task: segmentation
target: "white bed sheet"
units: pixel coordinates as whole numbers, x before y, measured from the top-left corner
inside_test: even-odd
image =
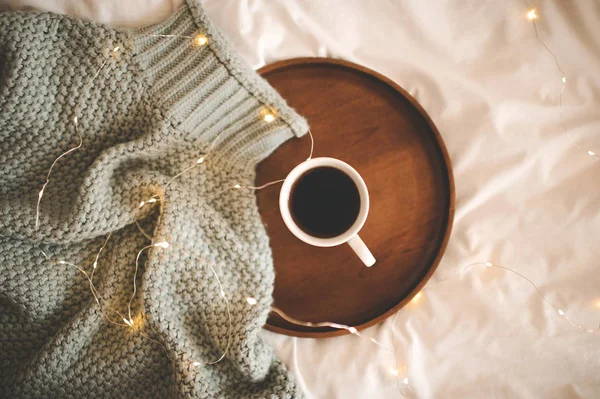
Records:
[[[390,368],[400,368],[399,381],[408,376],[415,398],[600,398],[600,334],[580,333],[538,297],[528,283],[501,269],[474,269],[461,279],[452,278],[470,263],[488,260],[512,268],[534,280],[551,301],[562,308],[574,321],[596,329],[600,316],[600,283],[598,238],[600,234],[600,161],[573,147],[559,125],[558,96],[561,78],[552,59],[536,39],[523,1],[483,1],[354,0],[306,1],[296,0],[204,0],[204,7],[247,61],[255,68],[282,59],[304,56],[326,56],[342,58],[368,66],[390,77],[411,93],[429,113],[443,136],[454,166],[457,204],[453,232],[444,258],[419,303],[411,304],[399,312],[394,333],[391,319],[364,332],[388,346],[396,345],[397,357],[353,336],[319,340],[293,338],[265,332],[265,337],[294,374],[310,398],[401,398]],[[600,154],[600,4],[593,0],[555,1],[537,3],[539,32],[556,54],[568,77],[563,110],[565,124],[578,141]],[[163,20],[181,4],[182,0],[121,1],[1,0],[0,5],[16,7],[27,6],[77,15],[120,26],[140,26]]]

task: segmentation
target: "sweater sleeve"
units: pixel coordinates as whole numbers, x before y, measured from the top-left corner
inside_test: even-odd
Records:
[[[184,133],[213,146],[215,156],[223,162],[245,169],[252,168],[289,138],[303,136],[308,130],[307,121],[290,108],[277,92],[231,49],[227,41],[206,16],[200,5],[192,1],[189,5],[162,23],[136,32],[132,39],[138,62],[150,95],[157,106],[170,119],[172,126]],[[194,38],[203,38],[199,42]]]

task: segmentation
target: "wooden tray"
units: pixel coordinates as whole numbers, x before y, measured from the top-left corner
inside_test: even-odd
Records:
[[[288,60],[265,66],[259,72],[299,113],[307,118],[315,139],[314,156],[326,156],[338,158],[351,164],[363,177],[368,187],[371,200],[370,213],[360,235],[376,257],[377,263],[371,268],[366,268],[347,245],[330,248],[312,247],[300,241],[288,231],[281,218],[278,206],[279,185],[257,192],[259,210],[271,240],[276,274],[274,294],[274,304],[292,317],[305,321],[330,321],[355,326],[360,330],[380,322],[402,308],[422,287],[433,273],[444,251],[450,234],[454,211],[454,186],[450,160],[439,132],[422,107],[404,90],[389,79],[374,71],[346,61],[321,58],[302,58]],[[308,156],[311,141],[308,136],[287,142],[258,166],[257,185],[285,177],[290,170]],[[265,328],[278,333],[303,337],[327,337],[348,334],[346,330],[323,328],[305,328],[291,325],[272,312]]]

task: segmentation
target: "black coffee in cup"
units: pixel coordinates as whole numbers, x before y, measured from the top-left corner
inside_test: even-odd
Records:
[[[347,231],[355,222],[359,214],[361,203],[359,191],[352,178],[342,171],[333,167],[327,166],[310,169],[300,176],[293,185],[290,192],[290,213],[297,226],[309,235],[320,238],[330,238],[338,236]]]

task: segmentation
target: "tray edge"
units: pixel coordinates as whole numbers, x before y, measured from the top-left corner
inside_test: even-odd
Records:
[[[453,226],[455,209],[455,187],[452,164],[445,144],[437,127],[429,115],[416,99],[391,79],[372,69],[342,59],[318,57],[300,57],[275,62],[264,66],[258,69],[257,73],[262,77],[270,72],[298,65],[313,64],[319,64],[337,65],[356,70],[369,75],[383,82],[406,98],[420,113],[424,117],[434,134],[446,166],[449,191],[448,212],[447,216],[448,220],[438,252],[425,276],[406,298],[379,316],[365,323],[354,326],[359,332],[380,323],[399,311],[411,301],[417,293],[421,291],[436,270],[446,250]],[[304,331],[297,331],[275,326],[268,324],[268,319],[263,328],[269,331],[280,334],[302,338],[326,338],[347,335],[351,333],[346,330],[336,330],[316,332]]]

